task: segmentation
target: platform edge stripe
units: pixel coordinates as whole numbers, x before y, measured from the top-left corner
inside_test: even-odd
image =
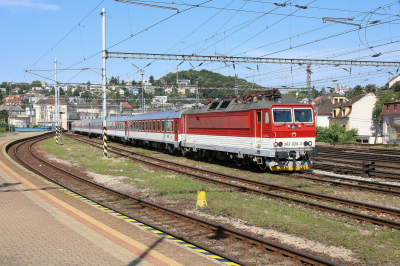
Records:
[[[231,265],[240,265],[209,252],[211,254],[205,254],[199,250],[203,250],[194,245],[178,239],[172,236],[132,219],[130,219],[134,221],[130,221],[128,216],[128,218],[123,218],[123,219],[140,226],[155,234],[160,235],[169,240],[189,248],[202,254],[206,256],[216,260],[224,264]],[[4,155],[11,161],[20,168],[29,173],[41,179],[47,183],[51,184],[61,190],[65,191],[69,194],[82,200],[88,201],[92,205],[109,213],[119,217],[125,216],[119,213],[101,205],[90,200],[85,197],[75,193],[38,175],[30,171],[18,164],[9,157],[5,150],[6,145],[5,143],[3,150]],[[59,200],[47,192],[43,191],[42,194],[45,194],[59,204],[63,206],[65,203]],[[165,257],[166,256],[156,251],[151,250],[147,253],[153,256],[157,254]],[[33,185],[28,181],[10,169],[11,168],[6,167],[13,173],[20,178],[29,184]],[[165,258],[171,261],[176,262],[168,265],[182,265],[179,263],[167,257]],[[90,218],[97,222],[98,221],[92,218],[93,217],[88,216]],[[219,259],[226,260],[226,262],[221,261]],[[4,163],[0,161],[0,164],[5,165]],[[110,228],[110,229],[119,233],[119,232]],[[132,239],[130,239],[133,241],[138,242]],[[159,233],[153,231],[155,231],[161,232]],[[154,257],[159,257],[158,255]]]

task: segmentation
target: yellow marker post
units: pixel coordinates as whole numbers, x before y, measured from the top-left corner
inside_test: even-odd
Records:
[[[205,191],[198,191],[197,194],[197,202],[196,206],[200,206],[201,207],[205,205],[207,205],[206,196]]]

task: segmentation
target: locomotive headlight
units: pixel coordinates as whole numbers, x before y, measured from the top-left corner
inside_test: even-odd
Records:
[[[277,147],[279,145],[278,142],[275,142],[274,145],[274,147]]]
[[[280,141],[278,145],[280,146],[278,147],[280,147],[284,146],[283,145],[282,141],[281,143]]]
[[[289,128],[292,126],[288,125],[288,129]]]
[[[304,146],[308,146],[309,144],[309,142],[305,141],[304,144]]]
[[[309,141],[308,144],[310,146],[312,146],[312,141]]]

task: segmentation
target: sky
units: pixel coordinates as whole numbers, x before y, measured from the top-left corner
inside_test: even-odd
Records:
[[[153,5],[147,6],[126,3],[110,0],[63,1],[59,0],[0,0],[0,31],[1,35],[0,82],[31,82],[35,80],[45,81],[49,84],[54,84],[55,58],[59,69],[70,69],[58,71],[57,81],[65,83],[101,83],[102,20],[100,15],[102,8],[106,9],[106,44],[108,52],[140,53],[151,54],[208,55],[296,59],[324,59],[381,61],[400,62],[400,1],[346,0],[329,1],[325,0],[273,0],[182,0],[126,1]],[[107,78],[118,75],[121,81],[142,80],[138,70],[144,69],[144,80],[153,75],[155,80],[172,71],[179,65],[179,70],[204,69],[230,76],[238,76],[266,87],[304,88],[306,84],[306,65],[264,64],[236,64],[217,62],[192,62],[134,59],[120,59],[108,58],[107,63]],[[383,86],[389,79],[398,74],[398,67],[360,67],[311,65],[311,82],[317,88],[336,87],[337,83],[351,86],[373,84]],[[350,23],[351,25],[322,20],[324,16],[332,20]],[[160,7],[175,8],[179,11]]]

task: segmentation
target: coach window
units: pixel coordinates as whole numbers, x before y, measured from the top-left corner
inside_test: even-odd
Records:
[[[156,122],[157,121],[153,120],[153,131],[156,131]]]
[[[265,124],[269,124],[269,111],[265,111]]]
[[[174,132],[174,122],[175,121],[171,120],[171,132]]]
[[[142,127],[141,126],[142,124],[140,120],[139,123],[139,129],[138,129],[140,132]]]
[[[146,130],[145,129],[145,123],[146,122],[142,121],[142,131]]]
[[[165,120],[162,120],[161,123],[161,132],[165,132]]]
[[[152,131],[152,121],[149,121],[149,131]]]
[[[157,130],[159,133],[160,129],[160,120],[157,120]]]
[[[261,111],[257,111],[257,123],[260,124],[261,124],[262,116],[262,112]]]
[[[148,121],[146,121],[146,131],[148,131]]]
[[[169,132],[170,130],[170,120],[167,120],[166,123],[166,132]]]

